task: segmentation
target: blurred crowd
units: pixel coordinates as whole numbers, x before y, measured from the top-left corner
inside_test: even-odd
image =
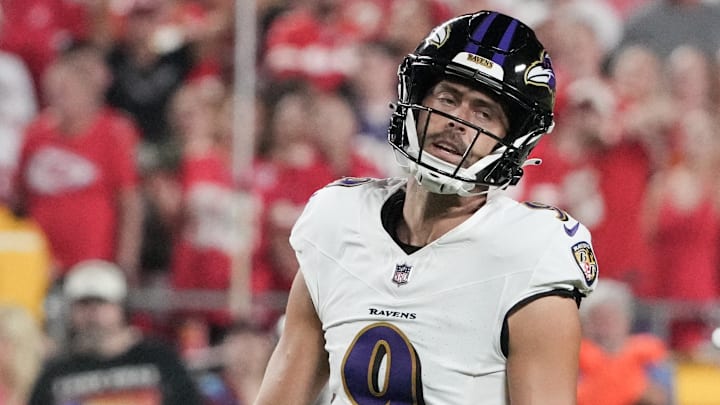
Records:
[[[632,331],[652,334],[663,348],[650,353],[671,353],[679,359],[720,364],[710,336],[720,324],[720,120],[720,1],[685,0],[256,0],[257,27],[236,29],[236,0],[0,0],[0,325],[12,321],[11,334],[0,327],[0,403],[24,404],[43,360],[68,353],[83,339],[71,313],[91,310],[110,311],[96,301],[115,303],[126,326],[175,348],[209,404],[250,404],[282,318],[286,295],[298,266],[287,239],[292,225],[312,192],[341,176],[373,177],[401,175],[385,137],[393,103],[397,97],[397,65],[435,25],[456,14],[487,8],[512,14],[532,26],[551,54],[558,84],[555,130],[530,155],[544,160],[540,168],[529,167],[519,186],[506,191],[518,199],[539,201],[566,210],[591,229],[603,279],[620,282],[636,302],[618,311],[632,314]],[[79,298],[68,294],[67,275],[89,266],[95,269],[119,268],[127,291],[109,300],[104,291]],[[257,39],[254,100],[235,97],[237,42],[244,36]],[[22,361],[10,359],[6,345],[20,345]],[[250,110],[252,124],[237,120],[242,108]],[[146,403],[159,394],[140,390]],[[52,378],[57,367],[43,370],[43,378]],[[18,328],[26,330],[27,340],[14,335]],[[129,331],[123,344],[136,344]],[[251,159],[238,163],[242,149]]]

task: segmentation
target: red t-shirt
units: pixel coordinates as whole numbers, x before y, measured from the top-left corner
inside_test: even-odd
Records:
[[[226,291],[230,288],[233,259],[232,252],[238,248],[235,241],[232,225],[234,221],[234,194],[231,169],[218,150],[212,150],[200,156],[185,157],[182,162],[180,173],[183,215],[182,224],[173,249],[171,268],[171,281],[173,288],[180,290],[213,290]],[[193,314],[203,316],[211,323],[219,325],[228,325],[232,318],[228,311],[218,308],[217,310],[199,311],[187,311]]]
[[[55,259],[62,270],[85,259],[114,260],[118,222],[118,193],[136,186],[138,180],[135,165],[135,155],[138,131],[130,120],[110,109],[99,111],[94,121],[84,133],[68,136],[61,134],[50,114],[42,113],[31,123],[26,131],[18,173],[18,188],[23,196],[29,213],[39,224],[47,235]]]
[[[230,283],[231,253],[238,246],[232,246],[233,196],[232,177],[230,169],[220,155],[214,151],[201,156],[186,158],[182,162],[180,174],[182,189],[183,224],[174,249],[172,265],[172,283],[175,288],[184,289],[214,289],[223,290],[228,288]]]
[[[603,274],[610,278],[618,279],[631,283],[636,293],[641,296],[651,295],[658,280],[656,275],[652,274],[650,245],[642,228],[641,219],[650,172],[649,160],[642,146],[636,143],[623,143],[593,157],[593,163],[599,170],[601,190],[604,197],[606,213],[602,221],[592,229],[593,242]]]
[[[695,209],[689,212],[683,212],[666,199],[662,203],[658,217],[658,222],[653,245],[655,272],[663,282],[657,284],[657,294],[659,298],[701,301],[715,300],[718,296],[719,276],[718,260],[720,255],[718,244],[720,237],[720,218],[710,198],[706,197]]]

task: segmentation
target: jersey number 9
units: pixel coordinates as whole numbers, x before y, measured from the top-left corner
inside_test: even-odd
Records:
[[[384,322],[378,322],[370,325],[361,330],[352,342],[345,355],[342,366],[342,380],[346,394],[353,404],[360,405],[423,405],[420,361],[413,346],[407,337],[394,325]]]

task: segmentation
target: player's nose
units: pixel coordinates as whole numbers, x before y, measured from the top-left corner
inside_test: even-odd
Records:
[[[465,143],[469,142],[469,139],[467,139],[472,131],[470,131],[471,128],[461,122],[454,119],[448,117],[446,124],[446,132],[447,132],[456,136],[459,138]],[[468,122],[469,114],[462,111],[458,109],[455,114],[451,114],[457,118]]]

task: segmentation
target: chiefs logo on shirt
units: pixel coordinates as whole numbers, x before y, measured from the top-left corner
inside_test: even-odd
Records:
[[[45,195],[54,195],[85,188],[97,181],[98,175],[98,168],[90,161],[84,157],[63,149],[55,147],[44,147],[31,157],[28,167],[27,177],[28,187],[34,192]]]

